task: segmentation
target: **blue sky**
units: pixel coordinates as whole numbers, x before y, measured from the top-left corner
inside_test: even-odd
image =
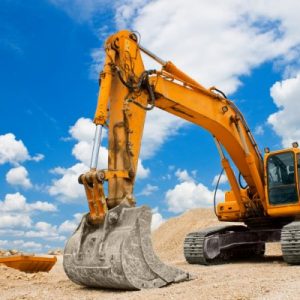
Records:
[[[189,5],[177,0],[170,6],[167,0],[150,1],[140,0],[112,1],[86,0],[39,0],[18,1],[2,0],[0,4],[0,126],[0,248],[21,248],[25,250],[43,252],[50,248],[61,247],[80,219],[82,213],[88,210],[82,187],[77,184],[77,175],[86,170],[90,155],[93,127],[91,122],[96,104],[98,86],[96,78],[103,59],[102,45],[108,35],[122,28],[138,30],[142,37],[142,44],[166,60],[171,60],[205,86],[216,85],[229,95],[244,114],[261,149],[267,146],[275,150],[300,138],[297,121],[300,110],[297,97],[300,93],[299,56],[300,43],[297,1],[274,1],[271,9],[267,2],[249,1],[247,5],[242,1],[190,1]],[[148,114],[135,193],[139,204],[148,204],[154,211],[154,228],[168,218],[195,207],[206,207],[212,205],[213,180],[220,170],[219,158],[210,134],[199,128],[181,121],[165,113],[156,110]],[[104,137],[102,153],[101,166],[105,166],[106,141]],[[225,177],[217,198],[222,199],[226,184]]]

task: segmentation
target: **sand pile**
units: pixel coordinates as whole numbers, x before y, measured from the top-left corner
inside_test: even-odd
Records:
[[[0,264],[0,281],[8,279],[9,280],[26,280],[28,281],[34,279],[41,279],[47,274],[43,273],[39,272],[40,273],[27,273],[21,272],[15,269],[7,267],[6,265],[2,264]]]
[[[159,227],[153,234],[153,246],[158,255],[164,260],[184,260],[183,251],[183,244],[185,236],[189,233],[193,231],[197,231],[199,229],[220,224],[213,212],[212,209],[193,209],[181,215],[181,216],[170,219]]]

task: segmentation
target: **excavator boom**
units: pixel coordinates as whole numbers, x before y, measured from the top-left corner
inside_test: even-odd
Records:
[[[221,91],[214,87],[207,89],[179,69],[171,62],[165,61],[140,45],[136,35],[129,31],[123,30],[109,37],[105,44],[106,55],[103,70],[99,75],[100,87],[94,121],[96,128],[90,171],[80,176],[79,181],[84,186],[90,211],[82,220],[79,226],[66,245],[64,256],[64,268],[70,279],[79,284],[90,286],[124,289],[138,289],[164,286],[170,283],[191,279],[190,274],[162,263],[152,250],[150,232],[151,210],[145,206],[137,207],[134,195],[134,187],[146,114],[154,108],[161,109],[204,128],[212,134],[231,188],[225,197],[225,201],[217,205],[217,215],[220,221],[233,221],[248,222],[249,226],[226,226],[188,235],[185,244],[185,256],[189,262],[207,264],[218,259],[224,254],[230,256],[246,249],[246,253],[263,253],[265,242],[279,240],[281,229],[289,220],[281,219],[275,225],[271,222],[259,230],[253,229],[253,224],[268,221],[268,212],[278,213],[278,208],[270,207],[266,173],[268,161],[264,163],[257,145],[243,116],[236,106]],[[103,127],[108,127],[108,170],[98,170],[97,165]],[[161,70],[145,70],[141,51],[162,65]],[[248,186],[241,188],[234,173],[231,163],[237,168]],[[108,184],[108,194],[105,195],[104,182]],[[282,207],[287,212],[291,212],[291,207]],[[274,164],[279,160],[273,159]]]

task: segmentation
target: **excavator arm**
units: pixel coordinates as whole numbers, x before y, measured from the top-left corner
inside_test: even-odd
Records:
[[[140,45],[135,33],[125,30],[109,37],[105,44],[105,58],[104,67],[99,77],[100,87],[97,106],[94,121],[96,128],[90,171],[80,176],[78,181],[84,186],[90,211],[83,218],[77,229],[66,245],[64,255],[64,268],[70,279],[78,284],[96,287],[127,289],[137,289],[159,287],[172,283],[190,279],[190,274],[173,267],[163,264],[153,252],[150,233],[151,209],[145,206],[137,207],[133,191],[139,160],[139,156],[146,114],[154,108],[161,109],[204,128],[212,134],[232,190],[225,195],[225,203],[218,203],[217,214],[219,219],[229,221],[244,221],[249,219],[264,217],[267,210],[264,188],[264,169],[261,155],[243,116],[234,103],[215,87],[207,89],[178,69],[173,63],[164,61]],[[208,259],[214,259],[220,255],[223,242],[224,249],[244,243],[252,245],[253,251],[261,250],[262,242],[256,240],[259,236],[263,241],[275,239],[265,232],[259,234],[250,232],[245,235],[246,228],[239,226],[236,233],[232,226],[228,226],[224,229],[208,231],[200,234],[196,233],[188,236],[185,244],[188,262],[206,263]],[[103,127],[108,128],[108,170],[98,170],[97,165]],[[141,53],[146,54],[163,66],[160,70],[145,70]],[[248,185],[241,189],[231,166],[232,161]],[[108,182],[108,192],[105,196],[104,182]],[[225,239],[218,239],[221,232]]]
[[[261,215],[265,204],[263,181],[263,165],[262,158],[252,135],[242,115],[235,105],[214,87],[207,89],[185,74],[170,62],[165,62],[146,49],[139,45],[136,34],[128,31],[122,31],[108,38],[105,46],[106,54],[104,68],[100,75],[101,82],[97,107],[94,120],[97,127],[95,137],[95,142],[90,173],[81,176],[81,180],[84,184],[87,192],[92,185],[95,189],[103,181],[108,180],[108,194],[107,198],[102,194],[103,188],[100,187],[100,192],[87,193],[90,205],[90,217],[101,222],[105,215],[105,211],[118,205],[126,198],[134,206],[133,188],[136,174],[146,112],[156,107],[204,128],[210,132],[213,136],[221,157],[221,161],[230,183],[233,195],[232,200],[237,203],[238,210],[232,218],[241,219],[250,215]],[[96,171],[96,165],[100,144],[100,133],[103,126],[108,126],[109,155],[108,170]],[[152,70],[146,71],[143,62],[141,52],[145,53],[160,63],[162,67],[161,71]],[[228,154],[248,185],[246,192],[241,190],[223,148]],[[98,199],[101,192],[102,201]],[[222,219],[222,212],[218,214]]]

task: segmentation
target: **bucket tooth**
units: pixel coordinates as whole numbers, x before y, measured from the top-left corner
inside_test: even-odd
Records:
[[[110,210],[107,215],[103,224],[95,225],[89,224],[85,215],[77,229],[66,245],[64,253],[64,260],[63,264],[66,273],[71,280],[76,283],[84,286],[131,290],[160,287],[175,282],[190,280],[190,275],[182,270],[169,266],[165,265],[155,254],[152,247],[150,226],[152,214],[150,208],[145,206],[139,207],[130,207],[127,202],[122,202],[120,205]]]

